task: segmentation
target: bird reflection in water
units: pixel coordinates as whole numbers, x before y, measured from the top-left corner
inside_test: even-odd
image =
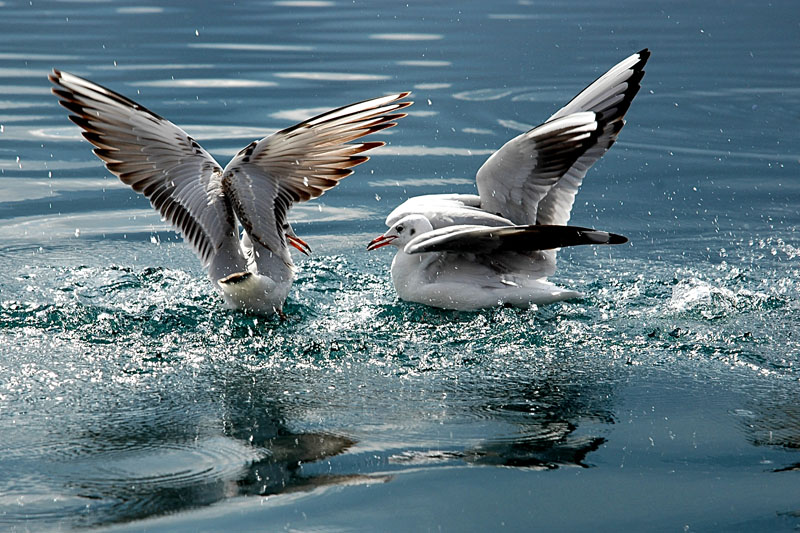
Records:
[[[768,404],[763,400],[758,404],[753,405],[751,409],[738,409],[733,411],[734,415],[740,418],[746,429],[749,441],[755,446],[764,446],[778,448],[791,451],[800,451],[800,405],[793,393],[787,393],[786,398],[779,394],[770,399]],[[800,461],[796,461],[774,468],[774,472],[800,471]]]
[[[276,405],[262,406],[228,412],[223,421],[223,433],[209,436],[207,430],[179,423],[174,417],[161,415],[155,423],[152,419],[125,422],[110,435],[108,429],[81,435],[93,441],[91,455],[67,462],[68,476],[67,490],[83,501],[80,511],[71,517],[76,527],[86,527],[120,523],[202,507],[236,496],[269,496],[292,492],[309,491],[325,486],[387,482],[387,476],[350,474],[308,474],[303,465],[324,460],[343,453],[356,442],[348,437],[318,432],[294,432],[287,428]],[[88,469],[81,476],[77,471],[87,465]]]
[[[422,464],[462,462],[479,465],[513,467],[546,470],[570,466],[585,468],[593,466],[587,460],[587,456],[606,442],[605,437],[595,434],[615,422],[610,407],[606,405],[610,396],[601,385],[592,389],[571,384],[552,384],[536,382],[518,385],[503,398],[502,391],[489,395],[493,399],[484,403],[479,409],[478,415],[511,424],[515,431],[480,443],[462,450],[410,451],[396,454],[391,458],[392,462],[403,464]]]

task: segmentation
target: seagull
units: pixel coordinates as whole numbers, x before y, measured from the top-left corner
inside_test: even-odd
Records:
[[[190,136],[176,125],[124,96],[76,75],[54,69],[49,77],[60,104],[70,112],[69,118],[83,130],[82,135],[95,147],[93,151],[120,180],[149,199],[151,204],[183,237],[201,261],[212,283],[220,292],[227,307],[263,315],[280,314],[294,276],[294,266],[288,246],[292,246],[307,254],[311,249],[295,233],[287,221],[287,213],[293,204],[316,198],[353,172],[352,168],[368,160],[363,153],[385,144],[378,141],[354,143],[349,142],[392,126],[407,114],[398,111],[410,105],[411,101],[400,101],[411,93],[403,92],[363,101],[329,111],[251,143],[234,156],[224,169]]]
[[[624,124],[624,116],[638,91],[650,51],[645,49],[626,58],[596,80],[542,124],[512,139],[489,157],[476,173],[477,194],[436,194],[410,198],[391,212],[385,222],[390,229],[370,242],[367,249],[372,250],[391,245],[398,249],[392,263],[391,273],[396,292],[401,299],[446,309],[474,310],[502,305],[524,308],[580,297],[579,292],[558,287],[546,279],[555,273],[557,249],[567,246],[627,243],[625,236],[587,228],[567,225],[575,197],[587,171],[613,144]]]

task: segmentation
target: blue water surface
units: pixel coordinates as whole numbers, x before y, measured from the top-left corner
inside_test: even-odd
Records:
[[[475,1],[448,2],[317,0],[156,2],[3,0],[0,11],[0,531],[67,531],[95,527],[116,531],[795,531],[800,525],[800,148],[800,13],[795,2]],[[397,127],[379,134],[388,144],[327,195],[291,210],[292,226],[315,250],[311,258],[296,257],[298,272],[282,321],[225,310],[193,254],[148,205],[104,169],[51,93],[46,74],[54,67],[85,76],[129,96],[187,130],[223,164],[247,143],[327,109],[390,92],[412,90],[415,104]],[[474,173],[490,153],[517,134],[542,121],[613,64],[647,46],[654,54],[619,141],[588,175],[573,209],[571,223],[626,234],[629,245],[561,250],[555,282],[585,293],[582,299],[529,310],[443,311],[397,300],[388,272],[392,254],[364,250],[393,206],[419,193],[475,192]]]

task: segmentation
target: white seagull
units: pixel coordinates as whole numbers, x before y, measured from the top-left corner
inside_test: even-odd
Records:
[[[389,230],[369,243],[368,251],[389,245],[399,248],[391,265],[392,281],[401,299],[447,309],[472,310],[500,305],[526,308],[534,304],[545,304],[581,296],[578,292],[558,287],[545,279],[555,273],[557,248],[586,244],[620,244],[628,241],[626,237],[592,229],[567,225],[575,196],[587,171],[613,144],[625,122],[623,118],[639,88],[650,52],[645,49],[620,62],[590,85],[541,125],[511,140],[490,156],[478,171],[476,178],[478,194],[443,194],[412,197],[397,208],[385,219]]]
[[[191,136],[175,125],[128,98],[80,77],[54,69],[49,76],[61,105],[71,112],[69,119],[83,129],[83,136],[96,147],[92,150],[120,180],[148,198],[152,206],[183,235],[206,269],[213,285],[219,289],[227,306],[261,314],[281,313],[294,276],[294,266],[287,244],[307,253],[309,249],[306,243],[297,237],[287,221],[287,212],[294,203],[318,197],[353,172],[352,168],[368,160],[362,153],[385,143],[381,142],[350,143],[355,139],[396,125],[395,121],[407,115],[396,112],[412,104],[408,101],[398,101],[410,94],[406,92],[379,97],[329,111],[249,144],[223,168]]]

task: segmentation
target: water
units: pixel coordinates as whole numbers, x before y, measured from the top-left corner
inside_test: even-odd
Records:
[[[797,5],[792,2],[613,3],[571,2],[198,2],[183,7],[108,2],[5,2],[0,13],[0,397],[0,529],[15,531],[73,530],[97,525],[117,531],[303,530],[310,531],[664,530],[793,531],[800,526],[800,262],[797,121],[800,107]],[[335,190],[290,212],[295,229],[314,249],[313,257],[301,259],[284,321],[224,311],[191,252],[148,206],[104,170],[49,93],[46,73],[55,66],[117,89],[185,128],[223,163],[248,142],[328,108],[393,91],[413,90],[416,103],[398,127],[380,135],[390,143]],[[387,275],[391,254],[364,251],[388,212],[411,194],[474,191],[473,174],[493,148],[548,116],[613,63],[646,46],[654,53],[620,141],[589,174],[573,211],[572,222],[626,234],[631,245],[562,251],[555,281],[586,293],[585,299],[529,310],[498,309],[472,313],[447,312],[398,301]]]

